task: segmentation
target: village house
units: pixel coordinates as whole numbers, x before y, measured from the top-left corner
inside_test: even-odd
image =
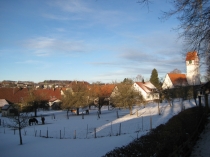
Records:
[[[140,91],[139,92],[143,97],[145,101],[151,101],[159,99],[159,94],[157,88],[149,81],[147,82],[135,82],[132,86],[136,91]]]
[[[2,107],[1,113],[2,111],[2,115],[3,117],[6,116],[14,116],[18,114],[18,110],[16,108],[15,109],[13,105],[9,104],[5,105]]]
[[[62,91],[63,90],[59,88],[57,89],[37,89],[19,88],[0,88],[0,99],[5,99],[9,104],[13,104],[21,106],[19,107],[24,107],[25,102],[27,102],[30,95],[32,94],[37,98],[40,103],[44,103],[39,105],[41,106],[39,107],[46,107],[47,109],[47,104],[51,103],[50,99],[55,98],[61,100]]]
[[[3,106],[10,104],[4,99],[0,99],[0,113],[2,109],[2,107],[5,107]]]

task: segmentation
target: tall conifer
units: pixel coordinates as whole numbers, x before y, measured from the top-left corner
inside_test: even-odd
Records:
[[[150,81],[157,89],[159,86],[159,82],[158,73],[156,69],[154,68],[152,71],[150,79]]]

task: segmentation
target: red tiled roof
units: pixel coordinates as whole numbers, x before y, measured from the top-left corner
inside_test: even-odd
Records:
[[[55,88],[57,89],[38,89],[33,91],[35,95],[39,96],[41,99],[47,101],[51,99],[52,98],[62,99],[61,98],[61,89]]]
[[[10,103],[19,103],[23,101],[24,100],[26,100],[29,95],[30,91],[31,92],[29,89],[25,88],[0,88],[0,99],[4,99],[8,101]],[[37,90],[32,90],[33,94],[34,92],[34,95],[39,96],[40,99],[43,100],[47,101],[53,98],[61,99],[61,89],[35,89]]]
[[[90,91],[96,95],[98,96],[105,97],[110,97],[110,95],[111,95],[113,91],[116,86],[115,84],[107,84],[105,85],[93,85],[90,87]]]
[[[112,93],[114,89],[116,86],[115,84],[105,84],[107,85],[102,85],[101,88],[101,95],[105,97],[109,97]]]
[[[193,60],[195,60],[197,57],[197,52],[195,51],[193,52],[188,52],[186,56],[186,61]]]
[[[171,81],[174,86],[181,85],[187,85],[188,84],[187,79],[185,74],[170,73],[168,73],[168,75]]]
[[[73,91],[76,91],[78,87],[81,87],[85,89],[86,87],[88,90],[89,86],[89,83],[84,81],[72,81],[67,87],[71,88]]]
[[[28,89],[26,88],[21,89],[23,88],[0,88],[0,99],[4,99],[8,101],[10,103],[20,103],[22,100],[28,96]]]

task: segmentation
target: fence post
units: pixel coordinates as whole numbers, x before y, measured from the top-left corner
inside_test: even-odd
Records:
[[[94,133],[96,139],[96,128],[94,128]]]
[[[208,94],[205,94],[205,105],[207,112],[209,111],[208,100]]]
[[[158,99],[158,112],[160,116],[161,112],[160,114],[160,109],[159,102],[160,104],[160,99]]]
[[[48,127],[47,129],[47,139],[48,137]]]
[[[138,118],[138,109],[136,109],[137,116]]]
[[[119,131],[119,135],[121,135],[121,124],[120,122]]]
[[[112,136],[112,121],[111,124],[111,131],[110,136]]]
[[[88,125],[87,123],[87,128],[86,137],[87,139],[88,133]]]
[[[74,139],[76,139],[76,129],[74,132]]]
[[[24,127],[24,133],[26,137],[26,134],[27,130],[26,132]]]
[[[152,130],[152,116],[150,114],[150,130]]]
[[[143,130],[143,115],[142,117],[142,132]]]
[[[201,107],[202,106],[201,101],[201,95],[198,96],[199,100],[199,107]]]

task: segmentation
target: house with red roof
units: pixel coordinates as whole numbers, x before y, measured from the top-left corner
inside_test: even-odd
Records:
[[[156,87],[149,81],[147,82],[135,82],[132,87],[137,91],[139,91],[142,96],[143,96],[144,100],[148,101],[152,101],[158,99],[159,99],[159,94]]]
[[[63,90],[59,88],[53,89],[37,89],[19,88],[0,88],[0,99],[4,99],[10,104],[16,104],[21,105],[26,101],[28,100],[29,96],[33,95],[35,97],[39,99],[39,101],[49,103],[53,98],[57,100],[61,100],[62,91]]]
[[[93,94],[90,94],[90,99],[93,99],[94,100],[94,104],[97,104],[99,100],[99,99],[103,99],[103,101],[108,102],[109,102],[110,98],[111,97],[115,95],[117,88],[118,87],[114,84],[106,84],[104,85],[91,85],[90,88],[90,92]]]
[[[188,52],[186,55],[186,74],[174,73],[170,73],[166,74],[165,79],[162,86],[163,89],[174,88],[180,86],[196,85],[200,85],[201,84],[200,80],[199,63],[199,59],[198,55],[196,51],[192,51],[194,52]]]
[[[0,112],[3,106],[4,108],[5,105],[9,105],[9,103],[4,99],[0,99]]]
[[[182,86],[186,86],[189,85],[187,79],[186,74],[180,74],[172,73],[168,73],[166,76],[162,86],[163,89],[173,88]]]

